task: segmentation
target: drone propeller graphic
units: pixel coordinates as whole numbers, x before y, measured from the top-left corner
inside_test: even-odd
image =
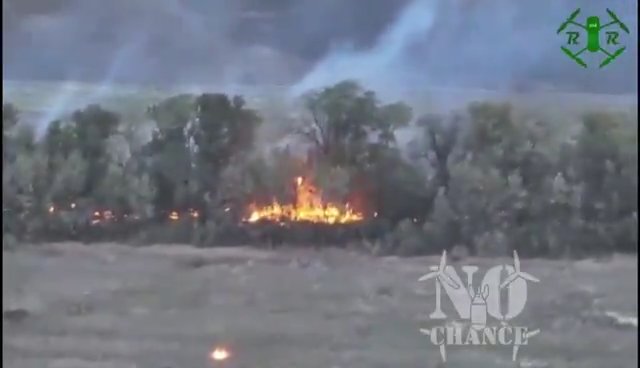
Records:
[[[524,341],[528,340],[528,339],[537,335],[540,333],[540,329],[535,329],[537,330],[528,331],[524,332],[522,337]],[[520,346],[522,346],[522,344],[516,343],[514,342],[513,346],[512,355],[512,361],[517,361],[517,358]],[[512,327],[506,320],[502,320],[500,323],[503,327],[508,328],[512,328]]]
[[[586,63],[578,56],[580,54],[573,54],[570,50],[563,46],[561,46],[561,50],[568,56],[581,66],[585,68],[587,68],[588,67]]]
[[[626,50],[626,47],[622,47],[614,52],[613,54],[605,53],[609,56],[604,60],[603,60],[601,64],[598,66],[601,68],[607,65],[614,60],[621,54]]]
[[[559,34],[570,24],[574,23],[575,18],[577,17],[581,10],[578,8],[569,16],[565,22],[561,24],[557,31],[557,34]]]
[[[607,26],[611,24],[618,24],[622,30],[629,34],[630,32],[626,25],[619,19],[615,13],[609,9],[607,8],[606,10],[609,15],[612,19],[614,21],[604,26]]]
[[[539,282],[540,280],[533,276],[527,273],[521,271],[520,266],[520,261],[518,256],[517,251],[514,250],[514,272],[508,275],[508,276],[500,285],[500,290],[508,286],[517,279],[521,278],[527,281],[535,282]]]
[[[512,360],[515,362],[517,359],[518,352],[521,345],[515,344],[514,343],[512,354]],[[528,339],[540,333],[540,330],[538,329],[535,330],[526,332],[524,337],[527,339]]]
[[[455,290],[459,289],[460,285],[450,276],[446,272],[446,250],[444,250],[438,268],[434,271],[424,275],[417,281],[425,281],[434,278],[440,282],[444,282]]]
[[[439,348],[441,356],[443,362],[446,361],[446,346],[443,342],[442,344],[439,344]],[[426,329],[420,329],[420,332],[425,335],[430,336],[431,332],[430,330]]]

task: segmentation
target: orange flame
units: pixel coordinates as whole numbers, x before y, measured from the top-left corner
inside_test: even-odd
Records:
[[[321,192],[314,186],[310,183],[305,181],[302,177],[297,177],[295,182],[296,186],[296,201],[295,205],[288,204],[283,205],[274,200],[271,205],[259,207],[255,204],[249,205],[250,215],[244,221],[253,223],[262,220],[267,220],[277,222],[288,221],[321,223],[334,224],[339,223],[341,224],[362,221],[364,217],[362,214],[351,209],[348,203],[343,206],[330,203],[323,203]]]

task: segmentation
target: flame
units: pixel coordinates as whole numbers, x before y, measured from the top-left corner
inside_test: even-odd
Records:
[[[230,352],[224,348],[218,347],[216,347],[211,353],[211,358],[215,361],[223,361],[229,358],[230,356]]]
[[[189,215],[194,219],[198,219],[199,217],[199,212],[197,210],[191,209],[189,211]]]
[[[90,222],[91,225],[95,225],[103,222],[118,221],[120,220],[120,217],[111,209],[101,211],[99,210],[94,210],[91,217]],[[66,204],[63,206],[56,207],[56,204],[52,204],[47,208],[47,212],[52,215],[59,211],[57,210],[60,208],[66,208]],[[136,214],[129,215],[130,214],[126,214],[121,215],[123,219],[128,219],[130,217],[135,220],[139,220],[140,216]],[[198,211],[191,209],[190,214],[194,219],[199,217]],[[70,209],[77,209],[77,202],[72,202],[68,204]],[[176,217],[179,215],[174,211]]]
[[[330,203],[323,203],[320,191],[310,183],[306,181],[301,177],[297,177],[295,181],[296,187],[296,201],[295,205],[288,204],[283,205],[274,200],[271,205],[259,207],[255,204],[249,205],[250,215],[244,220],[247,222],[256,222],[260,220],[267,220],[282,223],[283,220],[288,221],[322,223],[334,224],[339,222],[340,224],[362,221],[364,215],[351,209],[349,203],[343,206]]]
[[[174,221],[179,220],[179,215],[176,211],[172,211],[169,215],[169,219]]]

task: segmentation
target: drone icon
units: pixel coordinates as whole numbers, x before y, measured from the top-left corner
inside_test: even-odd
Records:
[[[578,8],[561,24],[556,33],[559,34],[567,28],[567,26],[572,25],[582,28],[587,32],[587,46],[574,53],[565,46],[561,46],[562,51],[569,57],[582,67],[587,68],[587,64],[579,57],[583,52],[588,51],[592,53],[603,52],[607,57],[600,63],[599,67],[602,68],[610,63],[623,53],[627,47],[621,47],[611,53],[604,49],[600,43],[600,31],[611,26],[616,25],[627,34],[631,33],[628,28],[617,16],[612,10],[606,9],[612,21],[601,26],[599,16],[588,16],[585,25],[575,22],[575,19],[582,9]],[[618,45],[619,32],[615,31],[607,31],[606,45]],[[568,35],[567,45],[577,45],[580,32],[570,31],[565,33]]]

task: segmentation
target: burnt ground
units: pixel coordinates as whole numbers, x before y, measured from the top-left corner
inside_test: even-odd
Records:
[[[420,283],[416,280],[439,260],[439,256],[408,259],[371,257],[339,250],[279,250],[270,252],[244,248],[196,249],[180,245],[135,248],[112,244],[83,245],[66,243],[21,247],[17,250],[3,252],[3,367],[101,368],[105,367],[196,368],[216,367],[208,356],[213,345],[225,344],[234,354],[222,368],[314,368],[439,367],[439,352],[417,329],[431,323],[428,318],[435,305],[434,281]],[[512,364],[510,347],[449,347],[447,367],[549,367],[612,368],[637,366],[637,257],[617,256],[608,259],[575,261],[522,260],[522,268],[542,281],[529,287],[528,305],[517,321],[541,329],[541,333],[520,350],[520,362]],[[467,259],[463,262],[488,268],[498,263],[511,263],[510,259]]]

